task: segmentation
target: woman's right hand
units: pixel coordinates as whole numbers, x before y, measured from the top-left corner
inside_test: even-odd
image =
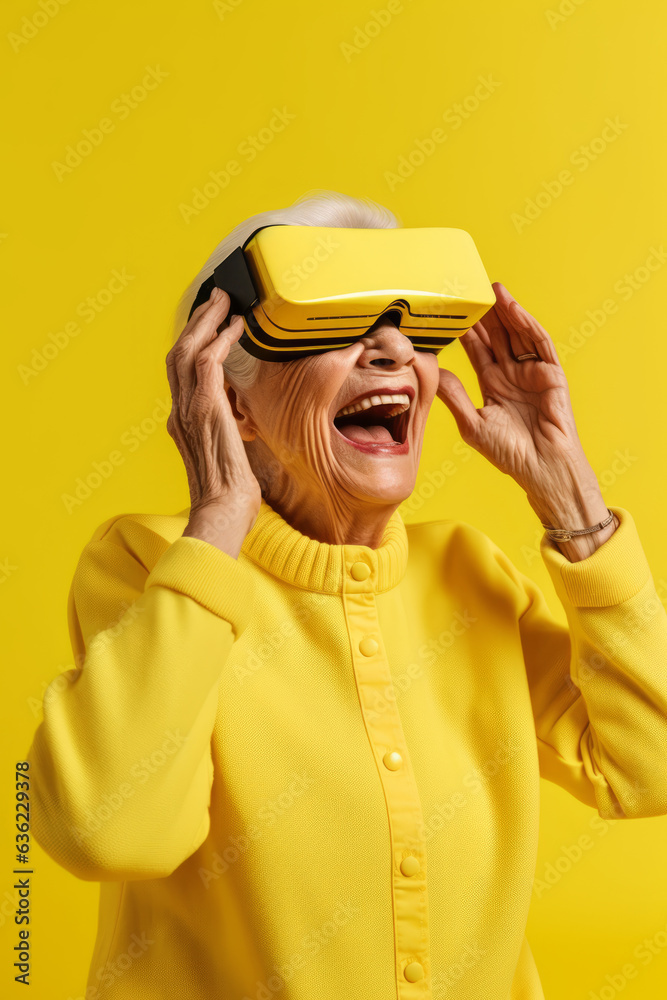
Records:
[[[261,501],[261,487],[250,466],[242,439],[224,387],[223,363],[231,347],[240,337],[244,327],[242,317],[236,316],[228,322],[230,300],[227,292],[214,288],[208,301],[196,309],[166,359],[173,406],[166,424],[168,432],[175,442],[186,466],[191,502],[189,521],[182,535],[201,538],[237,558],[243,542],[258,514]]]

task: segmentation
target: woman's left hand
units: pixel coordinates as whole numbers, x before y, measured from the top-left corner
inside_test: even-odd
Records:
[[[533,508],[543,521],[553,517],[548,523],[576,528],[588,526],[595,522],[572,524],[573,515],[598,510],[602,520],[607,512],[594,471],[586,459],[576,428],[566,376],[561,366],[551,337],[538,321],[519,305],[503,285],[497,282],[493,286],[497,301],[490,311],[459,339],[477,375],[484,405],[477,410],[457,375],[441,368],[438,396],[452,412],[463,440],[486,458],[499,470],[509,475],[524,489]],[[535,352],[540,360],[515,361],[516,356]]]

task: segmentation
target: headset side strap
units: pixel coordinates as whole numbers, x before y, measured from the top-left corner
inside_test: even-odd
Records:
[[[258,298],[241,246],[237,248],[216,267],[212,275],[202,283],[188,315],[188,321],[194,310],[209,299],[212,289],[217,286],[228,293],[231,301],[230,308],[230,313],[242,315],[251,307]]]

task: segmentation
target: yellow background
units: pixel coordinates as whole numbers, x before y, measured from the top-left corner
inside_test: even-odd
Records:
[[[387,0],[274,3],[262,1],[97,4],[71,0],[49,15],[33,0],[3,5],[4,129],[14,148],[6,157],[0,246],[7,283],[5,324],[5,472],[1,598],[6,610],[3,747],[4,796],[11,807],[13,763],[27,751],[45,684],[72,663],[66,623],[66,596],[79,553],[96,526],[114,514],[133,511],[176,512],[189,502],[180,456],[164,427],[169,397],[165,371],[172,311],[182,290],[223,235],[247,215],[288,204],[309,188],[328,188],[373,198],[394,210],[405,226],[457,226],[472,233],[492,280],[501,280],[553,335],[568,377],[580,436],[608,503],[626,507],[634,516],[663,602],[667,597],[667,534],[665,530],[664,380],[667,362],[663,300],[667,270],[641,271],[644,262],[666,237],[664,174],[665,17],[662,7],[609,0],[485,3],[403,0],[382,29],[364,28]],[[538,876],[551,864],[566,869],[565,850],[586,832],[595,844],[547,890],[534,896],[527,930],[548,1000],[590,1000],[630,961],[640,972],[621,990],[628,1000],[651,1000],[665,994],[667,947],[644,966],[633,950],[667,928],[667,866],[663,863],[667,817],[618,822],[603,835],[590,824],[596,813],[544,781]],[[459,436],[450,412],[435,400],[416,495],[401,509],[407,521],[446,517],[465,520],[484,530],[543,588],[554,614],[565,618],[535,546],[543,531],[519,487],[476,453],[456,446]],[[32,998],[59,1000],[82,997],[96,926],[97,885],[77,881],[33,846]],[[2,996],[25,995],[13,981],[11,898],[13,828],[3,810]],[[186,223],[181,207],[232,158],[242,170]],[[295,116],[250,163],[238,151],[246,137],[268,127],[275,107]],[[106,116],[114,128],[69,172],[53,166]],[[63,498],[116,450],[120,464],[69,512]],[[437,127],[448,136],[399,184],[387,178]],[[90,323],[82,316],[85,300],[106,288],[114,270],[133,276]],[[476,406],[481,406],[476,377],[457,342],[439,356],[462,379]],[[514,218],[568,168],[573,179],[523,226]],[[150,66],[167,75],[124,115],[121,96],[140,84]],[[72,321],[80,330],[28,377],[25,371]],[[436,489],[427,477],[449,458],[455,468]],[[619,134],[601,150],[606,118],[620,122]],[[480,77],[495,80],[493,93],[473,104]],[[134,436],[162,400],[163,417]],[[456,128],[455,105],[466,102],[467,118]],[[608,299],[617,309],[600,324],[600,311]],[[594,156],[582,170],[581,145]],[[636,273],[630,295],[623,275]]]

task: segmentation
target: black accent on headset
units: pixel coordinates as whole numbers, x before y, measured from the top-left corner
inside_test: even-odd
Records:
[[[245,325],[244,332],[239,341],[240,345],[249,353],[264,360],[275,361],[292,360],[312,354],[319,353],[348,346],[356,340],[361,338],[365,334],[365,329],[360,329],[358,333],[340,332],[335,330],[331,331],[329,336],[317,339],[317,348],[310,345],[303,347],[303,339],[298,337],[289,339],[277,339],[266,333],[259,324],[251,308],[244,315]],[[254,339],[250,337],[249,333],[253,333]]]
[[[300,347],[303,341],[297,338],[279,341],[267,334],[259,325],[253,312],[250,308],[244,315],[245,327],[238,342],[248,353],[257,358],[271,362],[285,362],[349,346],[366,335],[366,327],[352,334],[348,332],[336,335],[336,331],[331,331],[332,335],[324,338],[318,338],[317,346]],[[458,338],[427,338],[436,341],[438,346],[431,347],[414,344],[412,337],[406,333],[416,351],[438,354],[444,346]],[[269,344],[276,344],[276,348],[270,348]],[[250,336],[249,332],[253,333],[255,340]],[[424,340],[422,333],[418,338]]]
[[[241,247],[238,247],[216,267],[212,275],[202,283],[188,315],[188,321],[193,312],[200,304],[207,302],[214,287],[219,287],[228,293],[230,298],[230,313],[243,314],[257,300],[258,296]]]
[[[188,315],[188,322],[197,307],[208,300],[214,287],[219,287],[228,293],[230,297],[230,307],[229,314],[243,315],[257,301],[258,297],[243,251],[245,247],[260,230],[275,225],[284,225],[275,223],[259,227],[248,236],[242,245],[238,247],[221,262],[215,269],[212,275],[201,284]]]
[[[301,359],[316,354],[325,353],[335,348],[328,346],[320,350],[310,348],[301,350],[283,351],[268,350],[260,346],[248,336],[245,329],[238,342],[248,353],[255,357],[269,362],[278,363]],[[415,351],[436,354],[440,353],[443,347],[431,348],[413,345]],[[457,338],[447,338],[446,343],[450,343]]]

